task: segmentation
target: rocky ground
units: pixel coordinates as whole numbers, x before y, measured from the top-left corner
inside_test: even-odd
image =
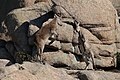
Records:
[[[119,4],[120,0],[82,0],[25,0],[10,0],[12,1],[4,0],[0,0],[0,80],[120,80],[119,70],[120,66],[120,38],[120,34],[119,13],[120,9]],[[54,14],[60,15],[57,26],[57,30],[58,36],[53,43],[49,45],[51,38],[46,43],[43,55],[42,56],[44,60],[45,64],[41,64],[38,62],[31,62],[31,57],[36,56],[36,47],[34,43],[35,41],[35,33],[40,30],[43,25],[49,24],[49,20],[54,18]],[[93,53],[95,68],[91,62],[88,66],[88,70],[83,70],[86,66],[83,56],[84,52],[87,55]],[[75,20],[81,24],[77,28],[74,22]],[[79,32],[82,35],[84,36],[82,38],[79,34]],[[78,32],[76,31],[79,27],[80,31]]]

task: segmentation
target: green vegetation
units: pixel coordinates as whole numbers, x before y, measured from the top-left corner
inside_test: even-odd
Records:
[[[22,63],[24,61],[30,61],[31,60],[31,56],[29,54],[22,52],[16,52],[16,56],[15,57],[17,61],[17,62]]]

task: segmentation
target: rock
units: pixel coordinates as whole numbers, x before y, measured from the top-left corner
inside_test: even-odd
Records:
[[[34,73],[38,70],[40,69],[38,68],[45,66],[41,64],[36,62],[35,63],[27,62],[23,62],[23,64],[21,66],[25,69],[23,70],[27,70],[34,75],[36,74]]]
[[[16,80],[20,79],[25,80],[42,80],[40,79],[44,80],[48,80],[46,79],[53,80],[64,80],[62,79],[67,80],[76,80],[76,79],[66,73],[64,70],[60,69],[53,68],[53,67],[47,64],[44,65],[37,63],[24,62],[22,65],[20,65],[23,70],[17,70],[17,69],[13,72],[9,73],[11,74],[6,74],[6,76],[5,76],[0,80]],[[12,70],[12,67],[11,68]]]
[[[92,44],[92,50],[93,50],[95,54],[93,55],[96,55],[101,54],[99,55],[103,54],[100,52],[106,52],[110,55],[108,56],[114,56],[114,55],[116,52],[117,51],[115,47],[113,47],[117,44],[112,44],[108,46],[109,45],[104,45],[100,44],[102,45],[98,44],[100,45],[96,44]]]
[[[30,23],[29,25],[28,32],[28,41],[29,45],[33,46],[34,45],[35,35],[35,34],[39,29],[37,26]]]
[[[6,41],[1,39],[0,42],[0,47],[5,47],[6,43]]]
[[[114,27],[114,20],[110,20],[113,19],[115,19],[115,16],[112,15],[115,13],[115,9],[114,8],[109,0],[100,0],[99,2],[96,0],[92,0],[88,2],[86,1],[88,0],[81,1],[83,0],[79,1],[81,0],[71,0],[67,1],[61,0],[59,1],[55,0],[51,0],[58,5],[61,5],[62,6],[72,15],[80,22],[83,24],[107,24],[105,25],[110,24],[112,25],[109,27]],[[109,15],[111,17],[106,17]],[[112,14],[107,14],[110,13]],[[104,14],[104,18],[103,16]],[[82,5],[79,5],[80,4]]]
[[[33,35],[34,33],[35,35],[35,31],[36,32],[40,29],[38,27],[32,24],[29,25],[28,35],[29,37]]]
[[[12,41],[8,41],[6,45],[5,46],[8,52],[14,57],[15,51],[15,47],[13,42]]]
[[[9,62],[9,60],[4,59],[0,59],[0,68],[5,67]]]
[[[13,64],[15,65],[8,66],[4,68],[6,76],[7,75],[8,75],[15,72],[19,70],[19,64]]]
[[[35,45],[34,44],[35,36],[30,36],[28,39],[28,44],[31,46]]]
[[[119,77],[120,73],[109,72],[101,71],[92,71],[88,70],[90,71],[85,70],[81,71],[69,70],[71,71],[67,71],[67,73],[73,75],[77,75],[75,76],[77,79],[84,80],[119,80],[120,79],[120,75]]]
[[[23,5],[21,5],[22,1],[23,0],[13,0],[9,1],[5,0],[4,1],[0,0],[1,9],[0,10],[1,14],[0,12],[0,25],[1,23],[4,19],[5,17],[8,13],[9,12],[14,9],[17,8],[23,7]],[[7,4],[7,5],[6,6],[6,4]],[[14,5],[13,6],[13,4],[14,4]]]
[[[85,62],[77,61],[75,55],[71,54],[72,53],[66,54],[68,53],[64,53],[61,51],[57,52],[45,52],[43,55],[43,60],[47,63],[55,67],[60,67],[65,68],[69,67],[68,68],[76,70],[79,69],[80,70],[85,69],[86,65],[86,63]],[[89,66],[88,64],[88,69],[93,69],[93,67],[91,63]],[[80,56],[79,58],[81,59]]]
[[[71,0],[67,1],[61,0],[60,1],[56,0],[51,0],[56,4],[60,6],[57,6],[53,7],[53,11],[57,14],[61,13],[63,17],[64,16],[70,18],[70,16],[75,18],[78,22],[80,22],[82,34],[83,34],[86,40],[90,43],[91,47],[90,49],[93,51],[95,56],[100,54],[98,53],[100,53],[105,50],[109,52],[110,52],[111,55],[114,55],[116,52],[116,46],[115,44],[116,38],[115,34],[116,36],[115,30],[117,21],[116,20],[117,16],[116,15],[116,11],[115,9],[109,0],[99,0],[101,1],[95,0],[89,0],[91,1],[85,0]],[[74,45],[76,53],[78,53],[77,46],[78,45]],[[74,41],[72,42],[77,42],[77,38],[72,40]],[[73,39],[75,35],[76,37],[77,35],[74,31]],[[71,14],[65,14],[69,12]],[[113,66],[112,63],[111,66]]]
[[[9,1],[5,0],[4,1],[0,0],[1,9],[0,10],[1,14],[0,12],[0,25],[1,27],[0,26],[0,32],[3,28],[4,31],[4,27],[2,26],[1,26],[3,24],[1,22],[4,20],[9,12],[15,9],[24,7],[33,5],[34,4],[36,0],[13,0]],[[0,35],[3,35],[3,33],[0,33]],[[7,4],[7,5],[6,6],[6,4]],[[13,6],[13,4],[14,4],[14,5]],[[6,36],[6,38],[7,38],[7,37]]]
[[[49,41],[45,44],[50,48],[51,48],[59,50],[61,49],[61,45],[60,41],[55,41],[49,45],[49,44],[51,41],[52,40],[47,40]]]
[[[24,7],[30,6],[34,4],[36,0],[23,0],[23,3]]]
[[[95,34],[90,33],[92,32],[87,29],[80,27],[81,32],[85,39],[86,40],[88,40],[92,45],[92,43],[95,44],[102,44],[102,41],[100,40],[95,36],[93,35]]]
[[[30,23],[35,25],[38,26],[38,25],[41,26],[44,21],[44,19],[41,19],[40,16],[44,15],[45,13],[46,15],[41,18],[46,18],[47,20],[47,17],[51,15],[47,14],[46,14],[50,9],[50,6],[46,3],[40,3],[36,4],[32,6],[20,9],[13,10],[13,11],[9,13],[4,21],[5,27],[7,27],[7,28],[9,32],[9,34],[15,33],[13,32],[25,22],[27,21],[30,22]]]
[[[23,0],[25,7],[28,6],[30,6],[39,2],[48,2],[50,0]]]
[[[0,40],[9,41],[11,40],[11,38],[8,34],[3,31],[0,31]],[[1,29],[0,28],[0,30],[1,30]]]
[[[13,59],[11,55],[9,54],[11,53],[7,53],[9,52],[5,49],[7,48],[0,48],[0,59],[6,59],[14,61],[13,60]]]
[[[107,57],[111,57],[111,53],[105,50],[102,51],[101,49],[101,52],[98,54],[101,56]]]
[[[70,53],[71,54],[62,53],[64,52],[61,51],[57,52],[45,52],[43,55],[43,60],[46,60],[44,61],[51,65],[58,67],[61,67],[59,66],[64,67],[71,66],[73,64],[77,63],[77,61],[74,55]]]
[[[17,61],[19,57],[17,56],[19,55],[18,52],[20,51],[19,47],[14,44],[14,42],[10,41],[9,40],[5,46],[8,52],[9,52],[13,59],[13,64],[15,62],[19,62]]]
[[[3,40],[0,40],[0,59],[6,59],[11,61],[14,62],[13,56],[11,56],[11,55],[8,51],[5,46],[6,46],[7,42]]]
[[[12,41],[13,41],[18,52],[20,52],[24,51],[26,53],[31,53],[31,49],[28,43],[28,33],[29,21],[30,23],[31,24],[37,25],[38,22],[41,26],[42,24],[46,19],[47,21],[47,17],[51,17],[49,15],[51,14],[47,13],[49,14],[46,14],[50,9],[50,5],[49,7],[48,3],[39,3],[34,5],[33,6],[20,9],[17,9],[9,13],[4,22],[6,27],[7,27],[9,35],[12,37]],[[44,15],[45,13],[46,15],[41,18],[40,16]],[[37,21],[41,20],[40,21],[40,22]]]
[[[15,47],[19,53],[21,51],[22,53],[22,51],[26,53],[30,53],[31,52],[30,47],[28,44],[28,39],[27,35],[29,24],[30,23],[26,22],[24,23],[16,30],[12,36],[12,39],[15,45]]]
[[[90,33],[90,31],[86,29],[83,28],[81,28],[82,33],[87,41],[88,40],[90,45],[90,48],[93,51],[95,58],[98,58],[100,60],[100,57],[102,57],[103,56],[105,58],[104,56],[106,56],[106,59],[107,59],[107,57],[111,57],[112,58],[112,56],[114,56],[115,53],[116,53],[116,50],[117,48],[116,48],[116,44],[115,43],[109,44],[108,46],[107,44],[103,44],[102,41],[98,39],[98,38]],[[103,63],[105,65],[107,66],[108,65]],[[111,66],[114,66],[111,64]],[[114,59],[111,59],[114,60]],[[102,64],[101,67],[102,67]],[[113,62],[115,62],[113,61]],[[102,61],[101,61],[102,62]],[[114,64],[115,64],[115,63]],[[110,67],[110,66],[109,67]]]
[[[117,52],[120,52],[120,36],[119,38],[120,34],[120,31],[119,33],[120,29],[120,25],[118,21],[118,19],[116,25],[117,25],[116,28],[116,42]]]
[[[50,23],[53,19],[49,19],[45,22],[44,22],[42,26],[44,26]]]
[[[76,63],[71,65],[71,69],[74,70],[84,70],[86,66],[86,63],[84,62],[78,62]],[[93,66],[91,62],[90,64],[89,64],[87,69],[89,70],[93,70]]]
[[[95,65],[98,67],[104,67],[102,68],[109,67],[114,67],[115,66],[114,59],[111,57],[103,57],[100,59],[95,58]]]
[[[45,66],[47,67],[41,67],[36,75],[38,78],[38,79],[47,80],[45,79],[56,80],[64,80],[62,79],[67,80],[77,80],[72,77],[68,75],[67,74],[65,71],[54,68],[48,65]],[[43,74],[40,74],[41,73]],[[49,75],[49,76],[48,77],[48,75]],[[45,77],[42,77],[43,76]]]
[[[41,2],[48,2],[50,0],[23,0],[23,5],[26,7],[33,5],[36,3]]]
[[[39,80],[27,71],[22,70],[24,71],[22,71],[17,71],[11,74],[6,76],[7,77],[5,77],[0,80],[20,80],[18,79],[27,80]]]
[[[73,45],[74,47],[74,54],[81,55],[81,53],[80,53],[78,45]]]
[[[5,0],[4,1],[0,0],[1,5],[0,3],[1,6],[0,13],[1,11],[0,16],[0,25],[1,23],[5,18],[8,13],[13,10],[19,8],[30,6],[34,4],[35,3],[41,2],[42,0],[13,0],[9,1]],[[44,1],[46,0],[43,0]],[[7,4],[7,5],[6,6],[6,4]],[[13,6],[13,4],[14,4],[14,5]]]
[[[72,42],[73,36],[73,27],[72,26],[65,23],[62,23],[62,26],[58,26],[57,32],[58,34],[58,40],[59,40],[63,42]]]
[[[15,65],[5,66],[1,68],[0,69],[0,79],[2,79],[7,75],[11,74],[19,70],[19,64],[13,64]]]
[[[62,7],[57,6],[53,7],[53,9],[52,9],[56,14],[62,13],[59,15],[64,18],[63,19],[68,19],[72,17]],[[63,20],[64,23],[64,20]],[[66,21],[66,20],[65,20]],[[67,21],[68,21],[68,20]]]
[[[10,62],[14,62],[14,58],[13,53],[10,53],[10,51],[11,51],[13,47],[12,46],[8,46],[8,43],[10,43],[3,40],[1,40],[0,43],[0,59],[6,59],[12,61]],[[7,48],[6,46],[7,44]],[[14,52],[14,51],[13,50],[13,52]]]
[[[36,0],[35,3],[40,2],[48,2],[50,0]]]
[[[110,0],[115,8],[119,8],[119,6],[120,0]]]
[[[74,52],[74,48],[72,44],[73,43],[61,43],[61,50],[68,52]]]
[[[0,66],[0,79],[1,79],[5,76],[4,72],[5,74],[4,68],[1,68]]]

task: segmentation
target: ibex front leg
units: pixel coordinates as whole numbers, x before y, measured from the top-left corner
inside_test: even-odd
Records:
[[[40,61],[38,62],[43,63],[43,59],[42,56],[45,44],[46,43],[42,44],[41,43],[43,42],[40,42],[39,46],[37,47],[38,53],[37,52],[38,57],[37,55],[37,61]]]

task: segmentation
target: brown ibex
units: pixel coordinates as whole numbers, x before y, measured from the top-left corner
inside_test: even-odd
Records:
[[[52,21],[45,25],[35,34],[36,40],[35,44],[37,47],[37,52],[38,50],[37,55],[37,60],[41,61],[40,62],[44,61],[42,59],[42,55],[45,45],[45,44],[52,35],[57,35],[56,31],[57,29],[57,16],[55,16]]]

